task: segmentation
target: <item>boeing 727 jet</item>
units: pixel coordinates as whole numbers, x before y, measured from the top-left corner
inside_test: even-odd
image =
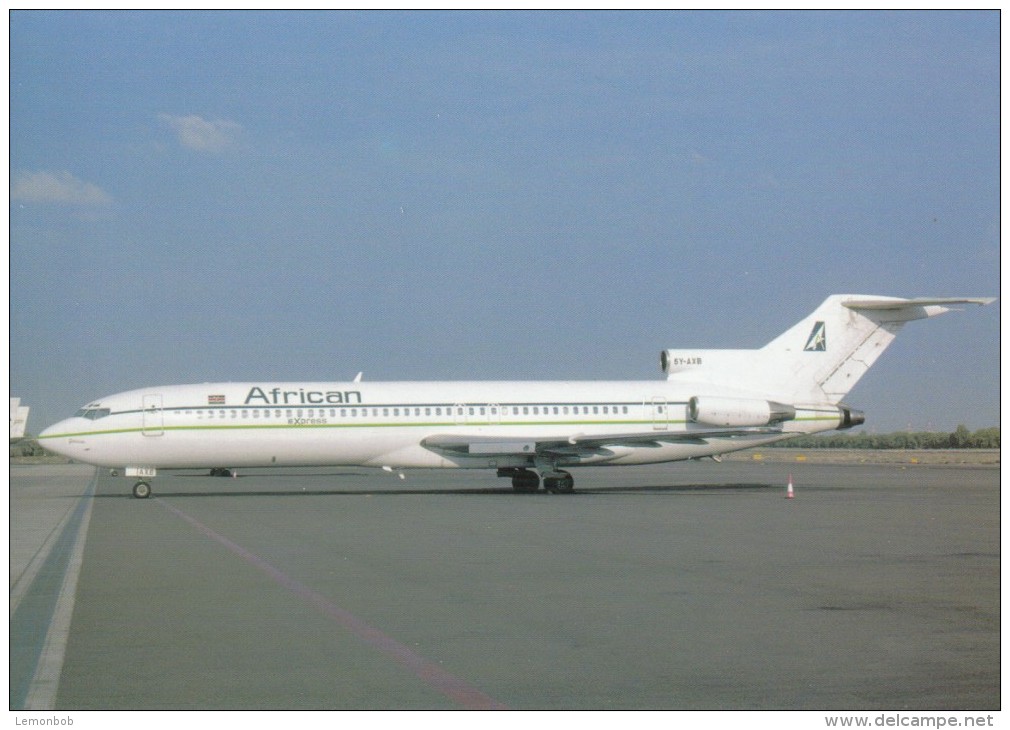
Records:
[[[660,360],[666,380],[645,381],[449,382],[382,382],[292,383],[262,382],[161,386],[120,393],[88,403],[72,417],[43,430],[38,439],[47,449],[80,462],[111,468],[137,479],[132,494],[141,499],[151,495],[150,479],[163,470],[205,468],[221,474],[240,467],[323,466],[490,469],[511,480],[514,491],[569,493],[574,490],[573,467],[639,465],[716,456],[807,434],[862,425],[865,415],[841,401],[907,322],[942,314],[955,304],[990,304],[990,298],[907,299],[859,295],[833,295],[807,317],[759,350],[685,349],[662,351]]]

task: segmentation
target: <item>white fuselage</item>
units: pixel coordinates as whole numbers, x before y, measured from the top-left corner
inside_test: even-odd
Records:
[[[504,468],[534,466],[534,454],[459,453],[423,445],[428,437],[562,439],[608,435],[705,431],[705,438],[620,445],[551,455],[551,466],[594,464],[645,464],[708,456],[760,445],[798,434],[839,428],[840,410],[830,403],[802,405],[779,433],[728,434],[724,439],[688,420],[688,399],[716,388],[669,381],[635,381],[475,382],[227,383],[155,387],[118,394],[90,403],[76,416],[49,427],[42,435],[45,447],[79,461],[105,467],[185,468],[349,465],[402,468]]]

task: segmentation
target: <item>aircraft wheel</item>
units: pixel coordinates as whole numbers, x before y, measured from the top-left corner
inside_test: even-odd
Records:
[[[539,488],[540,482],[539,476],[534,472],[526,470],[520,470],[515,473],[512,478],[514,492],[527,494],[537,492]]]
[[[147,482],[139,481],[134,486],[132,491],[135,498],[140,499],[145,499],[151,496],[151,486]]]
[[[558,479],[558,492],[569,494],[574,492],[574,479],[570,473],[563,472],[564,476]]]
[[[574,492],[574,479],[568,472],[559,472],[560,476],[548,477],[544,477],[544,484],[545,490],[551,493],[568,494]]]

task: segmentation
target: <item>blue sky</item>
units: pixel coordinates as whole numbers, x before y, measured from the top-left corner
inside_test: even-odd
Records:
[[[999,295],[999,16],[997,12],[323,13],[15,12],[10,17],[11,392],[33,407],[29,429],[36,432],[94,397],[153,384],[226,380],[343,380],[363,370],[367,379],[659,379],[658,351],[668,347],[761,347],[832,293],[926,296]],[[875,430],[979,428],[999,423],[999,307],[993,306],[911,324],[849,396]]]

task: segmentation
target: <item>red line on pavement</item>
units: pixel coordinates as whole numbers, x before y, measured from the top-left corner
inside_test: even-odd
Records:
[[[410,670],[427,684],[465,709],[472,710],[503,710],[507,708],[464,680],[460,679],[419,655],[407,646],[368,624],[334,603],[328,598],[286,574],[268,562],[161,499],[156,499],[159,503],[209,538],[220,544],[264,573],[276,582],[313,606],[349,632]]]

